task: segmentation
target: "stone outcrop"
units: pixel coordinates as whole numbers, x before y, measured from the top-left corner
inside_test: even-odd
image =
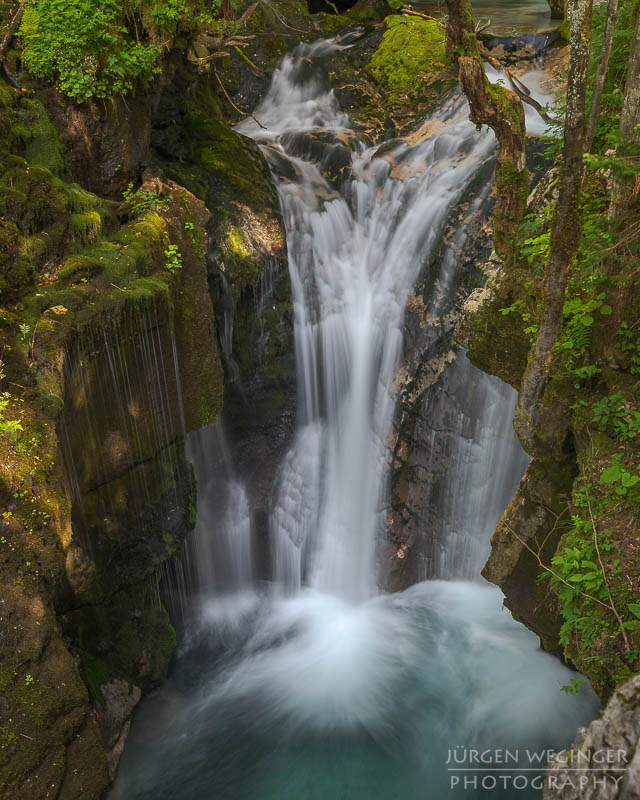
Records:
[[[544,800],[636,800],[640,795],[640,676],[636,676],[620,687],[610,700],[601,718],[592,722],[588,728],[581,728],[569,750],[560,753],[550,760],[547,772],[543,796]]]

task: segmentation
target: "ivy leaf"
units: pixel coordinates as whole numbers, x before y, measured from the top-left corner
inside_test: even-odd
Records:
[[[636,475],[632,475],[624,470],[621,477],[622,478],[621,482],[624,487],[632,487],[636,485],[640,480],[640,476]]]
[[[608,305],[603,305],[600,309],[600,314],[603,315],[607,316],[612,314],[612,307]]]

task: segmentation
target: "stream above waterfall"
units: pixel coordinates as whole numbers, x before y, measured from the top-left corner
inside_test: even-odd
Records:
[[[393,388],[403,351],[403,323],[407,299],[430,253],[442,239],[444,222],[475,176],[494,157],[494,135],[474,130],[464,98],[454,91],[436,110],[416,141],[396,141],[374,148],[359,139],[322,78],[330,53],[350,45],[329,40],[301,46],[283,59],[256,114],[263,128],[250,119],[238,129],[261,144],[277,186],[287,233],[295,328],[298,398],[297,426],[293,442],[275,478],[269,525],[269,580],[259,579],[250,500],[236,471],[221,427],[191,434],[188,444],[198,481],[198,526],[178,570],[184,631],[169,681],[145,702],[135,718],[111,797],[115,799],[256,800],[305,799],[386,800],[472,796],[535,797],[540,795],[539,775],[525,754],[567,746],[577,727],[592,718],[599,705],[589,688],[574,696],[561,692],[572,672],[539,648],[538,640],[503,608],[501,592],[481,582],[480,571],[492,526],[491,518],[514,492],[527,462],[510,427],[515,397],[511,389],[490,378],[478,394],[480,429],[447,474],[447,537],[432,579],[395,594],[379,592],[380,551],[386,541],[388,471],[396,401]],[[477,783],[465,785],[448,755],[458,747],[519,753],[509,777],[497,768],[469,774]],[[456,283],[445,257],[439,286]],[[503,776],[496,789],[482,778]]]

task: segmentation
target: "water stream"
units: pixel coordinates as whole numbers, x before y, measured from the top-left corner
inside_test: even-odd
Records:
[[[559,691],[571,674],[503,609],[500,591],[480,581],[477,555],[460,571],[461,539],[453,536],[438,564],[437,577],[397,594],[380,594],[376,584],[380,547],[384,540],[390,438],[395,406],[392,388],[402,352],[404,305],[450,209],[494,150],[493,136],[472,127],[464,99],[454,93],[422,128],[417,143],[398,141],[376,149],[362,143],[318,76],[332,50],[349,45],[326,41],[300,47],[282,61],[256,114],[267,131],[248,121],[239,130],[262,144],[277,185],[287,231],[294,306],[299,409],[296,436],[276,479],[270,523],[271,581],[257,582],[253,556],[251,510],[239,476],[234,476],[220,431],[210,429],[191,436],[190,447],[199,483],[199,522],[181,582],[191,590],[191,613],[170,680],[137,714],[112,794],[113,799],[259,800],[387,800],[491,795],[490,787],[453,785],[447,753],[458,746],[520,750],[520,768],[525,767],[523,751],[566,746],[578,725],[590,719],[598,706],[590,691],[571,698]],[[503,482],[513,491],[525,462],[511,431],[513,393],[492,383],[484,388],[480,426],[490,433],[477,436],[471,449],[499,485],[497,495],[490,481],[466,480],[464,467],[449,470],[448,514],[458,519],[455,528],[471,526],[486,504],[505,503]],[[514,787],[513,776],[496,793],[503,798],[539,796],[534,785]],[[339,183],[322,176],[347,150],[351,164]]]

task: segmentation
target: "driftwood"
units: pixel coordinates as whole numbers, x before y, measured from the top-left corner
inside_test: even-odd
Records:
[[[524,102],[533,107],[545,121],[556,125],[559,122],[547,114],[543,107],[536,99],[531,96],[531,92],[518,78],[513,75],[510,71],[506,70],[506,74],[512,89],[520,98]]]

